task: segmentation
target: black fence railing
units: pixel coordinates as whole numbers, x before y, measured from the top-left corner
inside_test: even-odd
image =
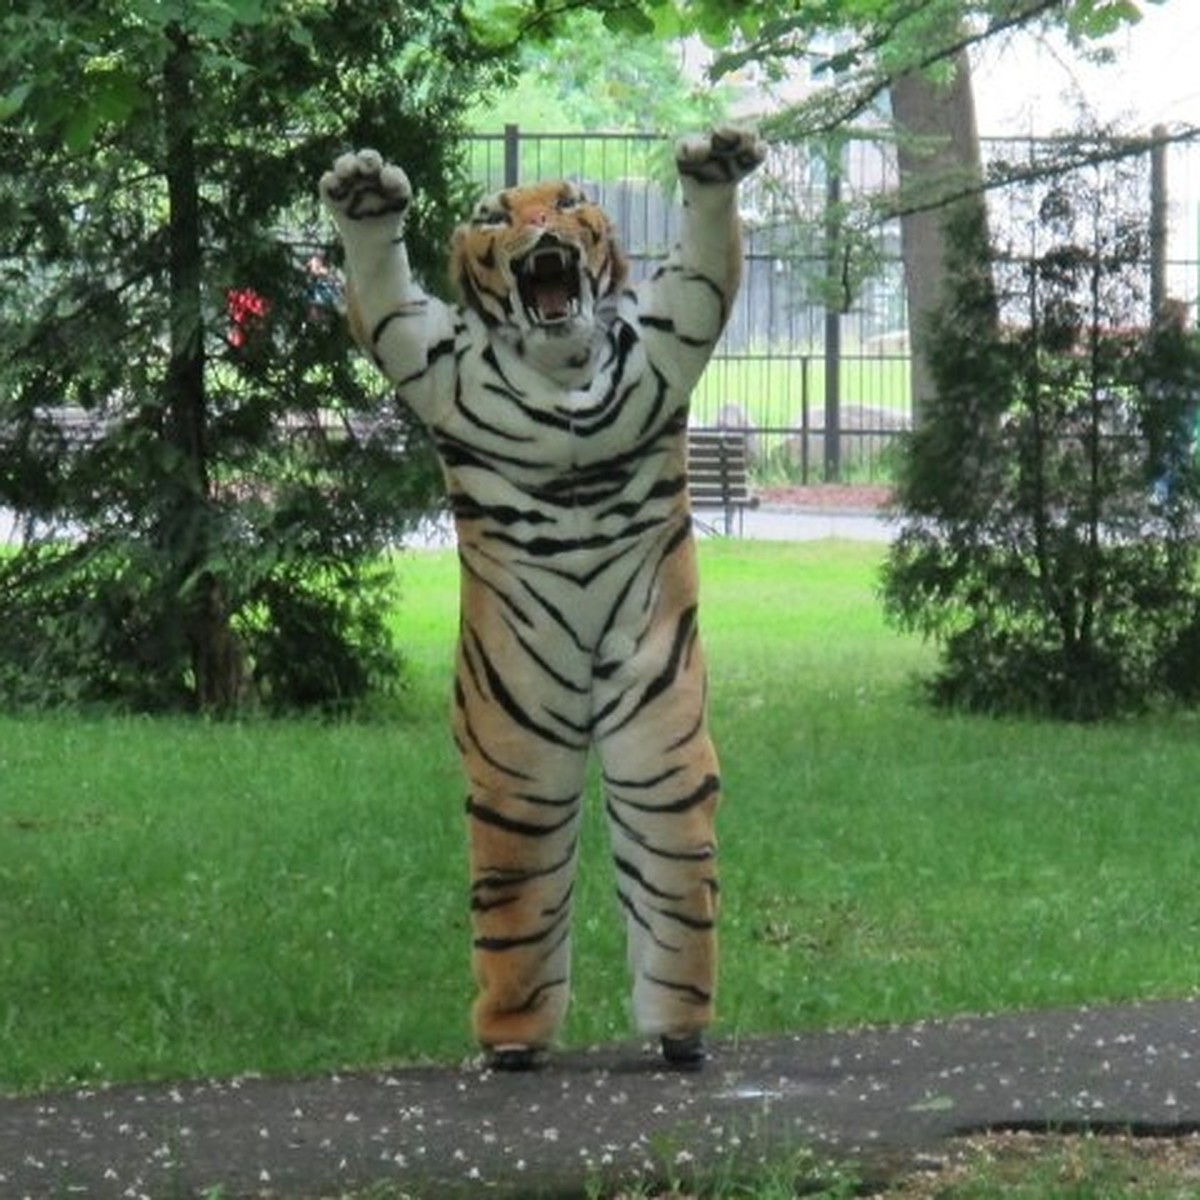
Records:
[[[773,145],[764,168],[742,186],[747,257],[741,290],[720,347],[695,396],[693,425],[745,428],[755,477],[764,481],[880,480],[889,477],[889,454],[898,432],[912,425],[909,344],[898,221],[867,220],[856,227],[852,262],[846,258],[845,239],[825,237],[830,223],[869,209],[868,200],[898,186],[894,144],[885,137],[865,133],[839,141],[836,155],[822,145]],[[470,169],[485,191],[538,178],[570,178],[583,184],[617,224],[635,278],[652,266],[676,240],[678,218],[671,145],[655,135],[599,133],[526,133],[510,125],[501,133],[477,135],[469,143]],[[1200,212],[1200,143],[1159,144],[1152,151],[1150,141],[1143,146],[1146,204],[1164,217],[1161,243],[1147,267],[1154,289],[1196,303],[1198,271],[1197,229]],[[983,139],[984,163],[1019,161],[1035,167],[1053,143],[1039,140]],[[837,244],[839,257],[831,263],[826,247]]]

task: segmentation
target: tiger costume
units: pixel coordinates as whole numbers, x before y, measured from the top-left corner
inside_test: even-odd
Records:
[[[483,199],[453,237],[452,262],[464,303],[454,308],[424,293],[410,272],[402,232],[412,190],[403,171],[369,150],[341,156],[319,186],[344,242],[349,316],[354,335],[432,434],[442,462],[461,563],[460,617],[452,711],[453,733],[467,779],[476,1036],[497,1068],[522,1068],[541,1062],[564,1017],[569,994],[570,916],[587,756],[593,748],[599,757],[633,981],[633,1013],[639,1030],[659,1037],[667,1061],[692,1065],[704,1059],[703,1032],[712,1020],[715,976],[717,758],[707,730],[705,669],[697,631],[698,583],[686,478],[688,400],[725,324],[741,273],[736,184],[760,164],[766,149],[755,133],[730,127],[677,144],[684,210],[680,242],[649,279],[628,287],[626,264],[608,217],[568,181],[511,188]]]

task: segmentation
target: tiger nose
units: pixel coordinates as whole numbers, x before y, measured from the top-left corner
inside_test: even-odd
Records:
[[[525,220],[526,225],[539,228],[543,228],[549,223],[550,217],[549,209],[539,208],[528,214]]]

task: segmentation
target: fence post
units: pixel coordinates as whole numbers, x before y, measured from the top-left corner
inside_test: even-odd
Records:
[[[504,187],[509,188],[517,186],[519,182],[520,172],[520,146],[519,127],[515,124],[505,124],[504,129]]]
[[[811,427],[810,402],[810,355],[804,354],[801,360],[801,485],[808,485],[810,481],[810,453],[809,442]]]
[[[841,312],[834,302],[841,282],[838,249],[840,242],[840,211],[844,148],[841,139],[835,137],[828,146],[825,226],[826,288],[824,330],[825,403],[824,424],[824,460],[825,482],[838,482],[840,475],[840,396]]]
[[[1150,154],[1150,216],[1149,223],[1150,255],[1150,300],[1152,319],[1161,313],[1166,294],[1167,227],[1167,198],[1166,127],[1160,124],[1153,127]]]

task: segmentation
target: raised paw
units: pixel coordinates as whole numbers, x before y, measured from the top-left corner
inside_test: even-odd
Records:
[[[707,134],[681,139],[676,145],[676,160],[680,175],[706,183],[735,183],[752,173],[764,160],[767,146],[754,129],[727,124]]]
[[[335,161],[333,169],[323,174],[320,180],[320,194],[325,204],[338,221],[359,221],[391,216],[398,219],[408,210],[413,191],[405,172],[399,167],[385,162],[376,150],[364,149],[357,152],[342,155]]]

